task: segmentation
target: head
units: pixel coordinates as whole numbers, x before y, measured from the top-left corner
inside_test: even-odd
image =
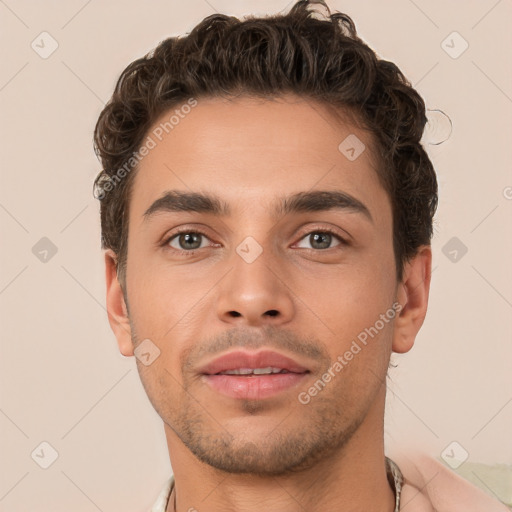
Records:
[[[358,37],[352,19],[338,12],[323,19],[312,14],[307,1],[299,1],[287,14],[242,20],[218,14],[207,17],[185,37],[165,39],[154,51],[130,64],[123,72],[95,128],[95,147],[104,168],[94,183],[101,203],[102,246],[106,251],[108,312],[122,354],[151,354],[137,360],[140,376],[153,406],[165,422],[168,438],[185,446],[200,460],[225,471],[277,474],[303,467],[333,448],[344,446],[361,426],[382,424],[386,374],[391,352],[409,351],[425,317],[430,279],[432,223],[437,204],[437,182],[431,163],[420,142],[426,121],[424,102],[394,63],[382,60]],[[294,360],[302,369],[296,382],[285,390],[267,398],[248,393],[235,399],[217,391],[203,371],[214,358],[237,349],[253,353],[269,349]]]

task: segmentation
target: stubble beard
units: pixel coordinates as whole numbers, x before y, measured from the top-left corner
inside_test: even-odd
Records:
[[[271,431],[259,436],[251,436],[250,431],[242,432],[231,432],[211,418],[200,406],[189,401],[175,416],[171,427],[186,447],[201,461],[216,469],[233,474],[250,474],[260,476],[280,476],[304,471],[313,467],[320,461],[340,454],[364,420],[364,412],[355,418],[345,418],[339,405],[326,398],[316,397],[316,403],[297,406],[304,408],[295,416],[301,423],[291,424],[285,420]],[[262,405],[256,401],[243,401],[240,406],[248,416],[253,416],[262,409]]]

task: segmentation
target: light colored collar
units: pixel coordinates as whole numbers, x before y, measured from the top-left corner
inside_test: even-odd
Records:
[[[388,480],[392,486],[395,496],[395,508],[394,512],[399,512],[400,508],[400,502],[402,487],[404,482],[404,478],[397,464],[389,458],[385,457]]]
[[[171,476],[166,483],[164,487],[160,493],[152,508],[150,512],[166,512],[166,508],[174,486],[174,476]]]

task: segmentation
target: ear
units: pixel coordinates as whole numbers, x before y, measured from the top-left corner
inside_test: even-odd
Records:
[[[122,288],[117,276],[117,255],[110,249],[105,252],[106,278],[106,283],[107,291],[106,300],[108,317],[111,328],[116,337],[120,352],[125,356],[134,356],[131,334],[131,330],[127,308],[125,302]]]
[[[431,247],[424,245],[419,248],[416,254],[404,267],[403,280],[398,284],[397,299],[401,306],[401,310],[395,319],[393,340],[392,347],[393,352],[400,353],[404,353],[410,350],[414,344],[415,338],[422,325],[426,315],[430,287],[432,255]]]

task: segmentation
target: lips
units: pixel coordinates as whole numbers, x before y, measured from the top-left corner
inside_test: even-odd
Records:
[[[301,374],[310,371],[292,359],[276,352],[266,350],[256,353],[250,353],[242,351],[237,351],[226,354],[210,362],[200,369],[200,373],[207,375],[212,375],[239,370],[247,375],[266,373],[297,373]],[[248,370],[267,370],[264,372],[248,372]]]
[[[230,398],[250,400],[261,400],[283,392],[299,385],[311,371],[290,358],[269,350],[256,353],[249,353],[241,351],[236,351],[217,358],[200,369],[204,380],[212,390]]]

